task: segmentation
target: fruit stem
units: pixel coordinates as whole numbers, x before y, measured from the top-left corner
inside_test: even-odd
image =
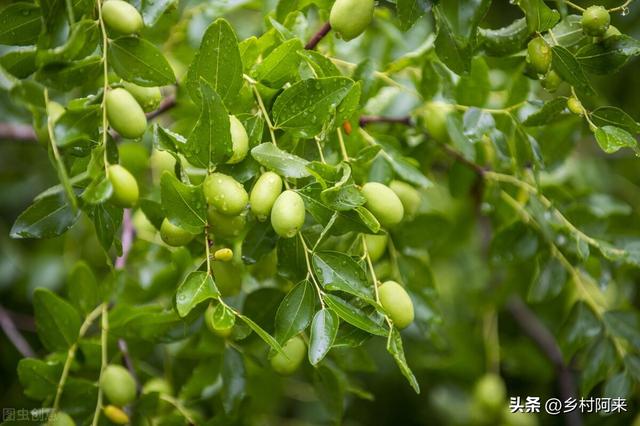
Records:
[[[101,314],[102,318],[101,323],[101,365],[98,383],[100,383],[100,380],[108,363],[108,346],[107,348],[108,340],[108,304],[104,302],[101,306]],[[97,426],[101,411],[102,406],[103,394],[101,386],[98,386],[98,394],[94,416],[92,422],[92,426]]]
[[[306,244],[305,240],[301,233],[297,233],[303,247],[307,269],[307,278],[311,277],[310,278],[316,289],[320,302],[322,310],[326,307],[323,299],[323,293],[318,282],[317,281],[313,272],[309,258],[309,253],[311,252]]]
[[[331,29],[331,26],[329,22],[325,22],[322,26],[312,37],[309,41],[304,47],[307,50],[313,50],[322,39],[328,34]]]
[[[108,66],[107,52],[108,50],[108,38],[105,25],[102,14],[102,6],[103,0],[99,0],[96,2],[98,10],[98,16],[102,38],[102,52],[103,74],[103,90],[101,106],[102,110],[102,143],[104,163],[105,170],[108,176],[108,167],[109,163],[107,153],[108,128],[108,124],[106,108],[106,95],[109,89]]]
[[[257,82],[249,76],[245,74],[243,74],[244,79],[250,84],[255,97],[258,103],[261,113],[267,124],[269,130],[272,143],[277,147],[277,142],[274,131],[274,127],[271,121],[261,96],[256,86]]]
[[[350,160],[344,141],[341,128],[339,127],[338,126],[337,131],[337,132],[340,149],[343,159],[345,162],[349,162]]]
[[[581,12],[584,12],[585,10],[584,8],[576,4],[571,1],[567,0],[565,0],[565,4],[566,4],[571,7]]]
[[[626,10],[628,6],[633,0],[626,0],[622,5],[609,9],[608,8],[608,12],[613,12],[624,11]]]

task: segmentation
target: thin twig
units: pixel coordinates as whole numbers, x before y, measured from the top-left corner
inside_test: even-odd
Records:
[[[141,390],[141,383],[135,371],[131,357],[128,348],[127,342],[124,339],[120,338],[118,340],[118,347],[123,357],[125,365],[128,370],[134,379],[136,384],[136,387],[139,393]]]
[[[11,316],[1,305],[0,308],[0,327],[14,346],[23,357],[34,357],[35,353],[28,342],[22,335],[18,329]]]
[[[412,126],[412,122],[409,116],[396,117],[378,116],[366,116],[362,115],[359,120],[360,127],[364,127],[369,124],[374,123],[381,123],[402,124],[408,126]]]
[[[317,45],[328,33],[331,29],[331,26],[329,22],[326,22],[312,37],[305,46],[305,50],[314,50]]]

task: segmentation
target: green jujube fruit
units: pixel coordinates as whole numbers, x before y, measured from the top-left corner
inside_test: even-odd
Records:
[[[51,420],[47,424],[47,426],[75,426],[75,422],[73,420],[66,412],[62,411],[57,411],[51,415]]]
[[[269,171],[262,174],[255,183],[250,195],[250,207],[252,212],[259,221],[264,221],[268,218],[272,208],[276,200],[282,191],[282,179],[274,172]]]
[[[139,196],[139,191],[136,179],[127,169],[117,164],[108,166],[108,178],[112,185],[113,191],[110,200],[115,204],[121,207],[128,208],[137,204]]]
[[[218,212],[213,206],[209,206],[207,215],[210,228],[210,231],[217,237],[229,238],[231,239],[240,236],[244,230],[246,223],[246,215],[242,214],[233,216],[225,215]]]
[[[539,74],[546,74],[550,67],[552,60],[552,54],[551,49],[545,40],[541,37],[535,37],[528,43],[527,50],[527,58],[533,69]]]
[[[226,215],[237,215],[244,210],[248,203],[248,194],[242,185],[230,176],[220,173],[212,173],[205,178],[203,185],[203,191],[208,203],[216,209],[220,213]]]
[[[583,113],[583,107],[581,101],[576,98],[572,96],[567,101],[567,106],[569,110],[573,113],[578,115],[582,115]]]
[[[387,186],[377,182],[368,182],[362,188],[362,193],[366,200],[366,208],[377,218],[381,225],[388,228],[396,225],[401,222],[404,216],[404,208],[401,201],[394,191]]]
[[[136,387],[135,380],[127,369],[119,365],[108,365],[104,370],[100,378],[100,386],[107,399],[112,403],[118,406],[124,406],[135,400],[136,394]]]
[[[425,105],[423,114],[425,126],[431,136],[438,141],[444,143],[449,140],[449,136],[447,128],[447,116],[455,109],[451,105],[441,102],[430,102]]]
[[[396,180],[392,180],[389,185],[389,186],[398,197],[402,203],[406,216],[413,217],[416,213],[420,205],[421,200],[420,193],[411,185],[405,182]]]
[[[363,33],[373,19],[374,7],[374,0],[336,0],[331,9],[329,21],[332,29],[340,37],[346,41],[353,39]]]
[[[119,0],[108,0],[102,4],[102,16],[104,21],[109,28],[123,35],[137,33],[143,28],[144,24],[141,14],[138,11],[134,6],[125,1]]]
[[[552,93],[556,91],[562,82],[562,78],[553,70],[550,70],[540,82],[543,88],[549,92]]]
[[[476,383],[474,387],[473,394],[474,402],[487,412],[494,413],[498,413],[502,408],[506,399],[506,389],[503,380],[495,374],[488,373],[481,377]]]
[[[224,324],[217,323],[215,319],[215,315],[216,307],[212,304],[207,307],[204,317],[205,323],[208,329],[213,333],[220,337],[225,338],[229,336],[232,332],[235,321]]]
[[[145,133],[147,125],[147,120],[143,110],[134,97],[126,90],[122,88],[115,88],[107,92],[106,97],[106,108],[108,120],[112,128],[125,138],[134,139],[141,137]]]
[[[174,224],[165,218],[161,225],[160,234],[163,241],[168,245],[174,247],[184,246],[185,245],[192,241],[195,236],[186,230]]]
[[[301,196],[292,190],[287,190],[278,196],[271,211],[271,223],[276,233],[283,238],[291,238],[295,236],[302,227],[305,221],[305,215],[306,215],[304,202]]]
[[[414,310],[413,303],[407,292],[401,285],[394,281],[387,281],[378,287],[378,292],[381,304],[389,317],[397,328],[402,329],[410,325],[414,319]]]
[[[376,262],[378,260],[382,257],[386,250],[388,239],[388,234],[373,235],[375,234],[365,234],[364,238],[367,247],[367,251],[372,262]]]
[[[609,27],[611,18],[609,12],[602,6],[596,4],[585,9],[583,13],[581,22],[584,33],[589,36],[599,37],[604,35]]]
[[[123,86],[135,99],[145,112],[149,112],[158,108],[162,100],[162,94],[159,87],[145,87],[129,82],[122,82]]]
[[[270,361],[273,370],[282,375],[289,375],[295,372],[299,367],[306,354],[306,346],[303,339],[299,336],[295,336],[286,342],[282,347],[283,353],[277,353]]]
[[[228,164],[236,164],[243,160],[247,155],[249,147],[249,139],[243,124],[233,115],[229,115],[230,123],[230,129],[233,155],[225,162]]]

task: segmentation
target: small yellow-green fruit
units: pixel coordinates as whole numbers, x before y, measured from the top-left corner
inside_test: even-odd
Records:
[[[397,328],[402,329],[410,325],[414,319],[414,309],[412,300],[406,291],[401,285],[394,281],[387,281],[378,287],[378,292],[381,304],[387,314]]]
[[[112,405],[108,405],[103,408],[105,417],[106,417],[112,422],[119,425],[124,425],[129,424],[130,420],[127,414],[123,410],[116,406]]]
[[[127,208],[135,205],[138,201],[139,195],[139,191],[136,179],[134,177],[129,171],[120,165],[115,164],[108,167],[108,178],[112,185],[113,191],[110,199],[116,205]]]
[[[420,205],[421,200],[420,193],[411,185],[402,181],[394,180],[390,182],[389,186],[401,201],[404,208],[405,214],[409,217],[413,217],[416,213]]]
[[[75,426],[75,422],[73,420],[66,412],[62,411],[56,411],[50,415],[49,419],[48,426]]]
[[[430,102],[425,105],[423,116],[426,129],[433,138],[440,142],[446,143],[449,140],[449,136],[447,128],[447,116],[453,111],[454,107],[448,104],[441,102]]]
[[[568,99],[567,104],[568,109],[573,113],[578,115],[582,115],[583,113],[583,107],[579,99],[576,99],[578,98],[572,96]]]
[[[221,327],[221,324],[216,323],[214,315],[216,308],[211,303],[205,312],[204,318],[207,328],[213,333],[222,338],[227,338],[232,333],[233,329],[234,323],[225,324],[225,327]]]
[[[389,228],[401,222],[404,216],[404,208],[401,201],[394,191],[387,186],[377,182],[368,182],[362,188],[362,193],[366,200],[366,207],[378,220],[382,226]]]
[[[212,173],[205,178],[203,185],[203,191],[208,203],[216,209],[220,213],[232,216],[237,215],[244,210],[248,203],[248,194],[242,185],[232,177],[221,173]]]
[[[491,413],[499,413],[504,405],[506,397],[506,388],[504,382],[498,375],[489,373],[480,378],[476,383],[474,387],[473,394],[474,402],[480,406],[483,409]]]
[[[233,252],[231,249],[227,248],[223,248],[215,251],[214,255],[214,259],[220,261],[227,262],[233,259]]]
[[[374,6],[374,0],[336,0],[331,9],[329,22],[332,30],[336,32],[338,36],[347,41],[351,40],[364,32],[371,22],[373,18]]]
[[[150,379],[143,385],[142,390],[142,394],[146,394],[156,392],[162,395],[172,395],[173,391],[172,387],[169,382],[165,379],[161,377],[155,377]]]
[[[278,196],[273,205],[271,213],[271,223],[276,233],[283,238],[291,238],[295,236],[302,227],[305,221],[305,215],[306,215],[304,202],[301,196],[293,190],[286,190]]]
[[[259,221],[264,221],[268,218],[274,203],[282,191],[282,179],[274,172],[269,171],[262,174],[255,183],[250,195],[250,207],[252,212]]]
[[[550,70],[540,82],[543,88],[549,92],[552,93],[556,91],[562,82],[562,78],[553,70]]]
[[[246,223],[246,215],[244,214],[230,216],[219,213],[212,205],[208,209],[208,220],[211,233],[218,237],[233,239],[241,235],[244,230]]]
[[[603,36],[604,39],[610,38],[610,37],[622,35],[620,31],[615,26],[611,25],[609,27]]]
[[[233,155],[227,160],[227,164],[235,164],[243,160],[247,155],[249,147],[249,139],[245,129],[241,121],[237,119],[234,115],[229,115],[232,146]]]
[[[127,369],[119,365],[108,365],[104,370],[100,378],[100,386],[103,392],[110,402],[118,406],[124,406],[134,401],[136,394],[136,387],[135,380]]]
[[[163,241],[168,245],[174,247],[184,246],[185,245],[192,241],[195,236],[191,233],[184,229],[174,224],[165,218],[161,225],[160,234]]]
[[[109,28],[122,34],[131,34],[139,32],[143,28],[144,23],[141,15],[135,7],[125,1],[119,0],[108,0],[102,4],[102,16],[104,21]]]
[[[147,120],[143,110],[134,97],[126,90],[122,88],[110,89],[106,94],[106,108],[108,120],[112,128],[125,138],[135,139],[140,137],[145,133],[147,125]],[[108,0],[112,2],[117,0]]]
[[[282,375],[289,375],[296,371],[300,365],[306,354],[306,346],[303,339],[299,336],[295,336],[286,342],[282,348],[284,353],[278,353],[270,360],[273,370]]]
[[[149,112],[158,108],[162,100],[162,94],[159,87],[145,87],[129,82],[123,82],[124,87],[136,100],[145,112]]]
[[[610,13],[602,6],[596,4],[585,9],[582,15],[582,20],[581,20],[583,31],[587,36],[599,37],[605,34],[610,24]]]
[[[544,39],[538,36],[534,38],[528,43],[527,50],[527,57],[533,69],[539,74],[546,74],[551,65],[552,59],[552,52],[550,47]]]
[[[364,237],[367,248],[368,253],[372,262],[375,262],[381,258],[384,254],[386,250],[388,239],[388,234],[373,235],[375,234],[366,234]]]

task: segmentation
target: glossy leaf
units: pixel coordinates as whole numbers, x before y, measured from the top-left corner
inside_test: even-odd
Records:
[[[220,294],[211,275],[205,271],[190,272],[180,285],[176,293],[176,308],[179,315],[184,317],[199,304],[207,300],[218,298]]]
[[[143,86],[162,86],[172,84],[176,81],[175,76],[171,67],[166,59],[157,47],[151,43],[139,37],[125,36],[116,39],[109,43],[109,63],[114,69],[120,77],[127,81]]]
[[[339,320],[338,316],[333,310],[325,308],[318,311],[314,316],[311,324],[308,353],[309,362],[314,366],[323,360],[331,348],[338,332]]]
[[[206,223],[206,203],[203,192],[201,187],[184,184],[177,180],[176,176],[166,171],[162,176],[161,181],[162,208],[167,218],[173,223],[195,234],[199,233],[203,230]]]
[[[77,341],[79,334],[81,324],[81,320],[80,316],[76,310],[71,304],[47,289],[40,288],[35,291],[33,300],[36,320],[36,328],[39,336],[46,348],[52,351],[57,350],[66,350]]]
[[[278,309],[275,320],[276,329],[275,334],[276,340],[282,344],[308,327],[312,320],[313,315],[316,302],[316,293],[313,285],[309,280],[304,280],[299,283],[285,296]]]

